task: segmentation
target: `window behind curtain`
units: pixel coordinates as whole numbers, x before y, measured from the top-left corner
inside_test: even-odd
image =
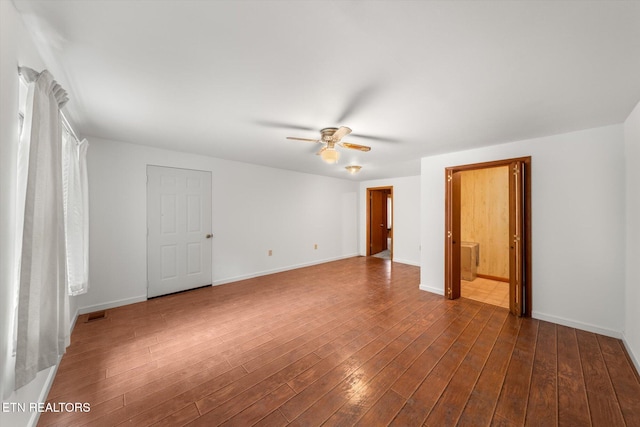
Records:
[[[27,91],[27,86],[23,79],[19,77],[19,97],[18,102],[19,135],[21,135],[23,127],[25,114]]]
[[[18,77],[19,82],[18,101],[18,139],[21,138],[24,125],[26,103],[28,88],[26,82],[20,77]],[[17,317],[18,313],[17,310],[18,304],[19,282],[17,274],[20,270],[20,264],[19,259],[15,261],[16,265],[15,270],[16,274],[14,282],[15,289],[14,290],[15,294],[13,310],[14,312],[14,319],[12,327],[13,332],[12,349],[12,356],[16,357],[17,339]],[[19,230],[16,237],[21,240],[22,238],[22,230]],[[19,257],[19,248],[16,246],[16,256]],[[24,201],[16,201],[19,203],[24,203]],[[19,181],[17,185],[22,185]]]

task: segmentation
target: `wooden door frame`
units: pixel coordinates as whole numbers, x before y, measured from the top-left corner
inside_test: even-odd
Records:
[[[371,224],[371,216],[370,207],[371,193],[374,191],[389,190],[389,194],[391,198],[392,202],[392,230],[394,229],[395,215],[394,211],[395,207],[393,192],[393,186],[384,186],[380,187],[375,187],[367,188],[366,199],[366,256],[371,256],[371,234],[370,230]],[[391,260],[393,260],[393,249],[395,240],[392,236],[391,248],[389,249]]]
[[[450,230],[457,225],[453,214],[457,210],[459,216],[460,194],[458,188],[456,201],[454,183],[459,181],[459,172],[504,166],[508,166],[514,162],[520,162],[525,165],[524,172],[523,200],[524,206],[522,215],[523,225],[523,246],[522,261],[524,265],[523,274],[524,281],[523,285],[525,301],[522,305],[522,315],[530,318],[532,310],[531,296],[532,292],[531,221],[531,156],[523,157],[449,167],[445,168],[445,234],[444,238],[445,254],[445,297],[452,299],[460,298],[460,263],[459,244],[456,252],[451,249],[450,238],[459,238],[459,236],[452,236]],[[459,217],[457,223],[459,228]]]

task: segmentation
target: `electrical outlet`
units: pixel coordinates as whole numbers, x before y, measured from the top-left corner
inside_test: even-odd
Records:
[[[274,252],[270,249],[269,251],[268,249],[268,256],[272,256],[272,252]]]
[[[318,244],[314,244],[314,250],[317,250],[318,248]]]

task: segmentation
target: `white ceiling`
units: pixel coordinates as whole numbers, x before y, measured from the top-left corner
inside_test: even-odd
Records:
[[[14,0],[49,69],[70,94],[67,113],[80,135],[100,137],[335,177],[348,177],[343,167],[351,163],[363,165],[358,180],[419,174],[419,157],[623,122],[640,98],[640,1],[531,1],[464,2],[408,1],[28,1]],[[286,140],[286,136],[316,138],[321,127],[349,125],[354,133],[343,140],[373,147],[369,154],[345,149],[339,165],[329,165],[313,154],[320,145]],[[358,134],[378,137],[384,140],[362,138]]]

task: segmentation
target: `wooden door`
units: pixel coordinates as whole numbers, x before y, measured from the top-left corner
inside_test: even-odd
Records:
[[[449,299],[456,299],[460,297],[461,263],[460,259],[461,253],[460,243],[461,239],[461,174],[452,170],[447,170],[445,178],[446,180],[445,221],[445,296]]]
[[[148,226],[147,251],[148,298],[159,296],[212,284],[211,195],[211,172],[152,166],[147,166],[147,222]]]
[[[523,224],[524,222],[525,201],[524,196],[524,173],[525,163],[520,161],[515,161],[510,164],[509,193],[509,218],[510,258],[509,262],[510,270],[509,276],[510,290],[510,310],[512,314],[519,316],[523,315],[524,285],[524,244],[525,236]]]
[[[383,251],[387,248],[387,220],[386,216],[387,208],[387,193],[383,190],[370,191],[370,219],[369,223],[370,229],[370,254],[376,254]]]

